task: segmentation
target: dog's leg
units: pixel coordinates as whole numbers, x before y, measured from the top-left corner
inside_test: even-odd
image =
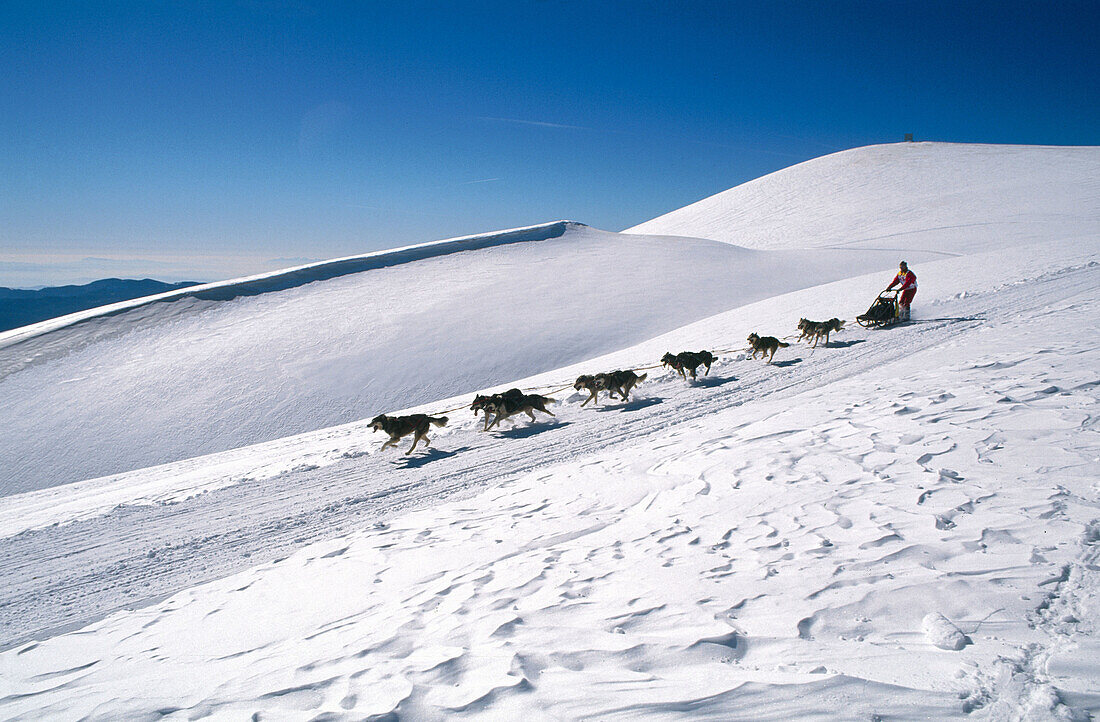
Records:
[[[410,455],[415,448],[417,444],[421,438],[421,434],[418,432],[414,434],[414,440],[412,445],[409,450],[405,452],[405,455]]]
[[[390,446],[394,446],[398,441],[400,437],[390,437],[390,439],[384,443],[380,449],[381,452]]]

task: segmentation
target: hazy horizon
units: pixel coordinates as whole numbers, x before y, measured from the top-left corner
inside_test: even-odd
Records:
[[[0,12],[0,225],[0,285],[29,287],[132,272],[165,280],[216,280],[270,269],[277,259],[321,259],[568,218],[610,231],[626,228],[781,168],[846,148],[901,140],[910,132],[917,140],[1054,145],[1100,145],[1097,29],[1100,6],[1090,3],[711,3],[599,2],[482,3],[452,7],[429,3],[315,3],[251,0],[214,6],[6,4]]]

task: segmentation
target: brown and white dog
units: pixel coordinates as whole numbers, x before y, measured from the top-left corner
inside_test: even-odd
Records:
[[[551,416],[556,416],[545,407],[549,404],[557,401],[551,397],[534,394],[522,394],[518,397],[510,396],[506,393],[497,398],[491,398],[486,407],[486,411],[495,414],[494,421],[487,426],[488,430],[517,413],[526,413],[533,422],[537,420],[534,414],[536,410]]]
[[[661,360],[662,365],[673,368],[686,380],[686,372],[690,374],[693,380],[697,378],[696,371],[699,366],[705,366],[705,375],[709,375],[709,371],[716,358],[711,352],[705,350],[697,352],[686,351],[674,355],[669,352],[664,355]]]
[[[526,413],[533,421],[537,420],[533,412],[537,410],[549,415],[554,416],[545,406],[550,403],[556,403],[556,400],[551,397],[534,394],[524,394],[519,388],[513,388],[505,392],[488,396],[477,395],[471,407],[475,414],[479,411],[485,411],[485,424],[482,430],[487,431],[500,422],[518,413]],[[494,416],[490,422],[490,415]]]
[[[383,431],[391,437],[382,446],[380,451],[392,445],[396,445],[401,438],[409,434],[414,434],[414,440],[412,445],[405,455],[410,455],[422,438],[426,446],[431,445],[427,433],[432,425],[439,427],[446,426],[448,417],[433,417],[423,414],[415,414],[407,416],[393,417],[385,415],[380,415],[374,418],[369,425],[373,431]]]
[[[844,321],[834,317],[828,321],[816,322],[804,318],[799,321],[798,327],[801,332],[799,340],[813,338],[813,348],[815,348],[822,337],[824,337],[826,346],[828,346],[830,334],[836,332],[843,331]]]
[[[492,414],[498,401],[504,398],[507,398],[515,402],[521,401],[523,397],[523,392],[517,388],[512,388],[505,392],[491,395],[476,395],[470,407],[475,416],[480,412],[485,413],[483,431],[487,431],[492,420]]]
[[[747,338],[753,350],[752,358],[756,358],[757,352],[762,352],[762,357],[767,359],[769,364],[774,359],[774,355],[777,349],[789,347],[790,344],[779,341],[778,338],[768,336],[762,337],[752,332]]]
[[[608,373],[601,373],[593,375],[582,375],[578,377],[574,385],[575,391],[588,390],[591,396],[582,403],[582,407],[590,401],[598,405],[598,391],[607,391],[609,396],[613,398],[616,392],[623,401],[628,401],[629,392],[639,383],[647,379],[647,374],[638,375],[632,370],[618,370]]]

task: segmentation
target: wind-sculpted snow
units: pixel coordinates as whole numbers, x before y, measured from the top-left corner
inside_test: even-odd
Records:
[[[0,456],[0,496],[137,469],[320,429],[494,385],[617,350],[707,316],[781,292],[851,275],[856,268],[889,268],[893,254],[869,255],[856,264],[843,252],[763,253],[706,240],[613,234],[573,224],[561,223],[304,267],[295,271],[193,288],[84,314],[80,322],[62,319],[24,330],[20,340],[0,349],[0,427],[5,430],[5,453]]]
[[[625,232],[710,238],[758,249],[843,247],[856,253],[872,249],[890,249],[909,254],[922,250],[951,254],[995,249],[1022,243],[1100,234],[1100,147],[1015,146],[933,143],[902,143],[858,148],[814,159],[756,179],[633,227]]]
[[[633,403],[581,409],[575,396],[552,422],[483,435],[465,414],[435,438],[436,451],[418,460],[359,448],[359,439],[316,439],[318,445],[353,444],[341,475],[325,467],[257,487],[257,502],[288,494],[290,508],[342,486],[347,498],[318,507],[309,526],[271,516],[259,542],[314,533],[323,539],[288,556],[62,635],[41,638],[0,654],[5,689],[0,714],[13,718],[224,717],[562,719],[1085,719],[1100,708],[1097,630],[1099,532],[1094,464],[1100,415],[1099,266],[1095,239],[1087,249],[1064,244],[1003,265],[1002,285],[993,290],[971,272],[980,262],[943,261],[935,268],[958,283],[956,295],[929,297],[919,322],[886,331],[847,329],[828,347],[793,346],[777,367],[727,354],[703,381],[688,385],[672,372],[654,372]],[[141,516],[162,516],[162,535],[242,506],[219,502],[220,492],[172,506],[129,510],[100,530],[127,530],[132,554],[98,577],[98,587],[125,587],[144,566],[148,584],[242,552],[253,522],[211,524],[188,545],[154,541],[145,554]],[[324,536],[365,497],[363,471],[377,468],[415,484],[469,470],[468,480],[519,467],[481,492],[383,519],[352,533]],[[814,298],[841,309],[856,284],[847,282],[706,320],[681,340],[695,347],[703,334],[734,336],[750,321],[771,326]],[[35,548],[62,548],[88,561],[95,553],[75,523],[5,540],[4,571],[38,556],[42,575],[50,565]],[[71,606],[103,597],[70,577]],[[38,601],[67,590],[44,584]],[[23,606],[21,599],[4,599],[10,616]]]

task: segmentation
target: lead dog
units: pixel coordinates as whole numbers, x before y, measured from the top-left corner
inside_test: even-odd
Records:
[[[827,321],[815,322],[804,318],[800,320],[798,327],[801,332],[799,340],[812,338],[814,339],[813,348],[815,348],[822,337],[824,337],[826,346],[828,345],[831,332],[838,332],[842,330],[845,322],[835,317]]]
[[[369,425],[373,431],[382,431],[389,435],[390,439],[382,445],[380,451],[392,445],[396,445],[401,438],[409,434],[414,434],[414,440],[412,445],[405,455],[409,455],[415,448],[418,442],[423,439],[426,447],[430,445],[430,439],[426,436],[432,424],[438,427],[446,426],[448,417],[433,417],[423,414],[415,414],[407,416],[395,417],[380,415],[374,418]]]
[[[789,347],[790,344],[779,341],[776,337],[765,336],[761,337],[755,333],[751,333],[747,338],[753,350],[752,358],[756,358],[757,352],[762,352],[764,358],[767,358],[769,364],[774,358],[774,354],[778,348],[782,348]]]
[[[685,351],[675,355],[667,353],[662,357],[661,362],[663,366],[672,367],[686,380],[686,372],[690,373],[693,380],[697,378],[696,371],[700,365],[705,366],[706,370],[705,375],[709,375],[709,371],[716,358],[711,352],[705,350],[698,352]]]
[[[616,391],[623,401],[628,401],[629,392],[639,383],[647,379],[647,374],[638,375],[632,370],[617,370],[612,372],[593,375],[580,375],[574,385],[576,391],[587,390],[591,396],[582,403],[582,407],[591,401],[598,405],[598,391],[607,390],[609,397],[613,398]]]

